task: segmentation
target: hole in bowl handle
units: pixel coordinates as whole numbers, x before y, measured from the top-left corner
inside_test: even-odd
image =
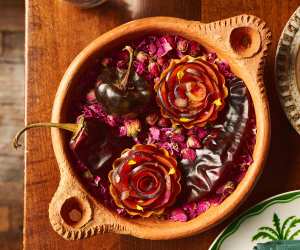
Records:
[[[252,15],[243,14],[241,15],[206,24],[198,21],[190,21],[186,28],[189,28],[191,32],[196,32],[199,36],[208,46],[213,45],[211,49],[216,49],[220,54],[227,55],[234,60],[234,63],[238,64],[242,64],[253,77],[253,81],[258,83],[262,95],[265,99],[265,89],[263,81],[263,69],[268,49],[271,43],[271,33],[265,22],[261,19]]]
[[[88,195],[83,191],[80,188],[77,183],[66,181],[64,177],[60,182],[59,186],[50,203],[49,208],[49,216],[50,222],[54,230],[65,239],[70,240],[77,240],[90,237],[100,233],[117,232],[123,232],[124,234],[125,229],[117,223],[116,218],[110,211],[103,207],[94,200],[88,197]]]

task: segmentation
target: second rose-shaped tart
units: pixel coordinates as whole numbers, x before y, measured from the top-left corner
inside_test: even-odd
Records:
[[[177,196],[181,190],[180,182],[181,174],[176,161],[166,150],[155,145],[144,145],[138,144],[131,148],[123,151],[120,158],[116,159],[113,164],[113,170],[109,173],[110,187],[111,194],[117,206],[124,208],[131,215],[139,215],[143,217],[148,217],[153,214],[157,214],[158,215],[164,212],[165,208],[170,206],[174,203]]]
[[[155,85],[155,90],[157,93],[157,102],[161,109],[161,113],[165,118],[169,118],[175,124],[180,124],[187,128],[195,126],[201,127],[205,126],[208,122],[216,120],[218,112],[225,106],[224,100],[228,94],[227,88],[225,85],[225,78],[220,72],[216,64],[208,61],[203,57],[194,58],[190,56],[186,56],[177,60],[171,60],[169,67],[162,72],[160,79]]]

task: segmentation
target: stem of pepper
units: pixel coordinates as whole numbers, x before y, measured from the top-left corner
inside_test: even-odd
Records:
[[[130,74],[131,69],[133,61],[133,49],[129,46],[124,46],[126,47],[122,50],[127,50],[129,53],[130,58],[129,59],[128,67],[126,73],[124,77],[121,81],[121,82],[116,85],[123,91],[126,90],[126,88]]]
[[[33,128],[39,128],[43,127],[47,128],[54,127],[69,131],[73,133],[73,136],[77,135],[79,131],[85,126],[84,119],[83,117],[80,117],[78,121],[78,123],[56,123],[48,122],[42,123],[36,123],[28,125],[24,128],[19,131],[14,138],[12,143],[14,148],[16,149],[22,145],[20,143],[19,145],[19,140],[22,134],[26,131]]]

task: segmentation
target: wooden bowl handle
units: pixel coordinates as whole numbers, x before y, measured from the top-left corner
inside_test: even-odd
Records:
[[[268,48],[271,43],[271,33],[265,22],[259,18],[252,15],[243,14],[241,15],[206,24],[195,21],[191,22],[195,25],[190,25],[193,29],[194,32],[198,32],[200,36],[204,36],[210,40],[209,44],[218,44],[218,49],[225,55],[230,55],[237,63],[246,65],[248,71],[252,74],[254,79],[260,86],[262,94],[264,92],[263,75],[263,69]]]
[[[114,215],[102,206],[100,204],[96,204],[96,201],[88,196],[86,192],[82,189],[75,179],[65,172],[62,176],[58,188],[51,201],[49,207],[49,219],[54,230],[63,237],[68,240],[76,240],[93,236],[99,233],[114,232],[122,233],[126,230],[118,224]]]

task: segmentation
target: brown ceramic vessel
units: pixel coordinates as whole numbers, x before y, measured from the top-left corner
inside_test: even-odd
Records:
[[[168,17],[151,17],[130,22],[120,26],[102,35],[90,44],[76,57],[67,70],[61,82],[55,98],[52,114],[52,122],[66,122],[68,110],[72,102],[72,95],[81,74],[91,66],[95,59],[115,46],[124,45],[130,40],[153,33],[168,33],[177,34],[191,40],[195,40],[205,47],[214,50],[220,58],[225,59],[229,62],[232,71],[244,81],[250,92],[254,105],[257,124],[257,135],[254,153],[254,162],[249,168],[245,176],[236,189],[221,205],[211,208],[196,218],[186,222],[175,222],[166,220],[148,219],[130,219],[121,217],[98,202],[87,191],[74,172],[68,147],[67,134],[57,128],[52,128],[52,142],[61,177],[59,185],[49,207],[49,218],[54,230],[66,239],[72,240],[86,238],[99,233],[113,232],[122,234],[126,234],[145,239],[171,239],[189,236],[206,230],[219,223],[231,214],[245,199],[254,186],[263,168],[270,142],[270,122],[268,102],[263,81],[263,68],[271,34],[264,21],[254,16],[246,14],[207,24],[200,22]]]

